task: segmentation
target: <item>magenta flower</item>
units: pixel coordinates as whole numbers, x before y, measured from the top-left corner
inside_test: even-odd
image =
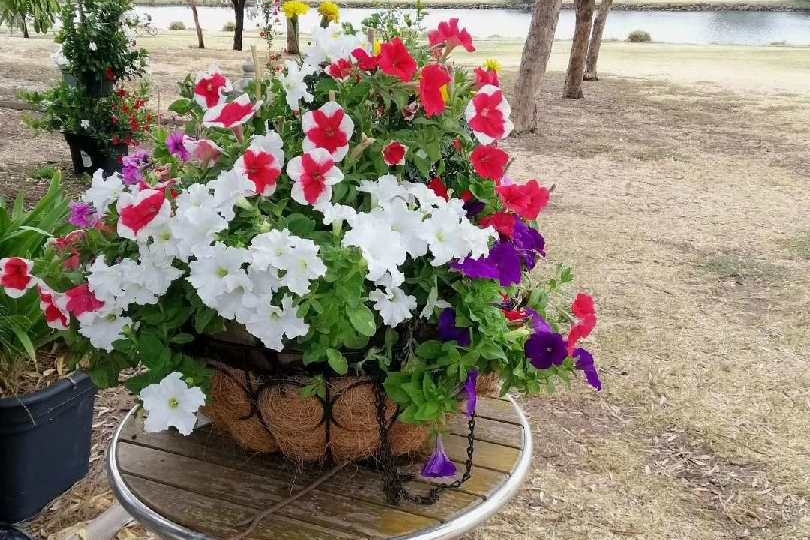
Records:
[[[92,204],[83,202],[70,202],[70,215],[68,221],[73,226],[84,229],[94,227],[99,220],[98,214]]]
[[[445,478],[454,476],[456,473],[456,466],[449,458],[446,453],[443,446],[441,435],[437,435],[435,450],[423,467],[421,471],[422,476],[428,478]]]
[[[524,347],[525,353],[534,367],[538,369],[547,369],[555,365],[561,365],[568,355],[566,342],[560,334],[551,332],[535,332],[527,341]]]
[[[455,340],[460,347],[467,347],[471,344],[470,332],[469,328],[456,326],[456,312],[451,308],[446,308],[440,313],[438,324],[438,331],[440,339],[446,342]]]
[[[521,279],[521,255],[511,242],[501,241],[493,246],[488,256],[477,259],[467,258],[460,262],[454,263],[453,267],[467,277],[478,279],[496,279],[505,287],[519,283]]]
[[[477,396],[476,385],[479,373],[477,370],[471,370],[468,374],[464,387],[464,391],[466,394],[466,413],[468,418],[472,418],[475,414],[477,403]]]
[[[141,150],[127,156],[122,157],[122,174],[123,182],[128,185],[133,185],[141,182],[144,178],[143,169],[145,168],[149,161],[150,156],[148,152]]]
[[[602,385],[595,364],[593,357],[588,351],[582,348],[576,348],[572,356],[576,359],[575,367],[578,369],[583,371],[587,381],[592,387],[599,391],[602,389]]]
[[[535,333],[542,333],[540,332],[552,333],[553,330],[546,320],[541,316],[538,312],[531,308],[525,308],[525,311],[528,315],[532,322],[532,325]]]
[[[185,145],[185,136],[183,132],[179,131],[175,131],[167,138],[166,145],[170,154],[178,158],[182,161],[188,161],[189,157],[189,153]]]

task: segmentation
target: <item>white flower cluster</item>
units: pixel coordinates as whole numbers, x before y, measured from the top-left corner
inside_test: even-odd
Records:
[[[342,26],[335,23],[330,23],[328,27],[324,28],[318,26],[312,29],[311,33],[313,43],[305,58],[305,62],[312,66],[317,66],[325,62],[332,62],[342,59],[350,59],[353,51],[358,48],[363,47],[366,42],[363,36],[359,34],[353,35],[344,33]]]

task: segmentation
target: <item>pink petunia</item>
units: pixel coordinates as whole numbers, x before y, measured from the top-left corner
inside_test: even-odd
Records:
[[[378,64],[381,71],[390,76],[395,77],[404,82],[411,81],[416,73],[418,68],[417,64],[404,44],[399,37],[381,45]]]
[[[203,117],[203,126],[208,127],[217,127],[229,129],[235,128],[240,126],[251,119],[261,106],[262,102],[252,103],[249,96],[246,93],[241,95],[231,102],[220,104],[207,110]]]
[[[393,141],[385,146],[382,151],[383,156],[385,163],[389,166],[400,166],[405,164],[405,158],[408,148],[407,146],[398,141]]]
[[[472,37],[466,29],[460,29],[458,25],[459,18],[452,18],[447,21],[440,22],[437,28],[428,32],[429,43],[431,47],[445,47],[445,55],[461,44],[467,52],[474,52],[475,48],[472,42]]]
[[[469,102],[465,111],[465,118],[477,139],[483,144],[488,144],[506,138],[511,132],[514,126],[509,118],[511,109],[500,88],[492,85],[484,85]]]
[[[217,68],[213,67],[207,72],[199,72],[195,80],[194,99],[199,105],[205,109],[209,109],[224,103],[227,93],[232,91],[232,87],[230,82]]]
[[[332,194],[332,186],[340,182],[343,178],[343,173],[336,167],[333,158],[325,148],[316,148],[290,160],[287,165],[287,173],[294,183],[291,192],[291,197],[300,204],[316,206],[330,201]]]
[[[146,238],[154,227],[163,224],[168,220],[171,209],[163,190],[153,189],[141,189],[136,194],[123,193],[119,199],[117,207],[119,215],[117,232],[120,237],[135,240],[142,240]]]
[[[341,161],[349,151],[349,142],[354,130],[354,123],[337,102],[329,101],[315,111],[308,111],[303,115],[301,124],[305,135],[302,148],[306,152],[318,148],[322,148],[328,151],[335,162]]]
[[[0,285],[8,296],[12,298],[18,298],[25,294],[27,290],[36,285],[37,281],[31,273],[33,264],[30,260],[14,257],[0,259]]]

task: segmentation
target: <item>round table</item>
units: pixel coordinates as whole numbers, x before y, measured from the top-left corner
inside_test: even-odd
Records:
[[[204,426],[186,438],[176,432],[144,433],[142,416],[134,408],[119,426],[108,453],[108,476],[113,489],[123,508],[148,529],[164,538],[202,540],[225,539],[245,529],[239,524],[306,486],[324,472],[316,468],[299,469],[277,456],[251,454],[237,447],[231,440]],[[382,493],[382,474],[357,464],[347,466],[313,490],[264,519],[247,538],[253,540],[320,540],[363,538],[401,538],[425,540],[455,538],[474,528],[499,510],[518,491],[531,467],[532,433],[521,408],[510,398],[478,398],[472,477],[458,489],[445,490],[437,503],[428,506],[405,502],[395,506],[386,503]],[[467,421],[462,415],[452,420],[444,440],[446,452],[462,472],[467,448]],[[433,484],[419,477],[405,485],[413,493],[426,494]],[[403,472],[419,472],[419,463],[402,466]]]

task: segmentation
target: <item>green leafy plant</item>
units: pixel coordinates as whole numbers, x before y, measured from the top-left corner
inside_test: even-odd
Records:
[[[38,33],[47,33],[54,23],[56,14],[59,10],[59,3],[55,0],[0,0],[0,25],[5,24],[11,27],[18,26],[26,39],[29,37],[29,22],[33,27],[34,31]]]
[[[627,41],[637,43],[648,42],[652,41],[651,35],[647,32],[643,30],[635,30],[628,33]]]
[[[169,26],[169,30],[178,31],[186,30],[186,28],[185,24],[181,21],[172,21]]]

